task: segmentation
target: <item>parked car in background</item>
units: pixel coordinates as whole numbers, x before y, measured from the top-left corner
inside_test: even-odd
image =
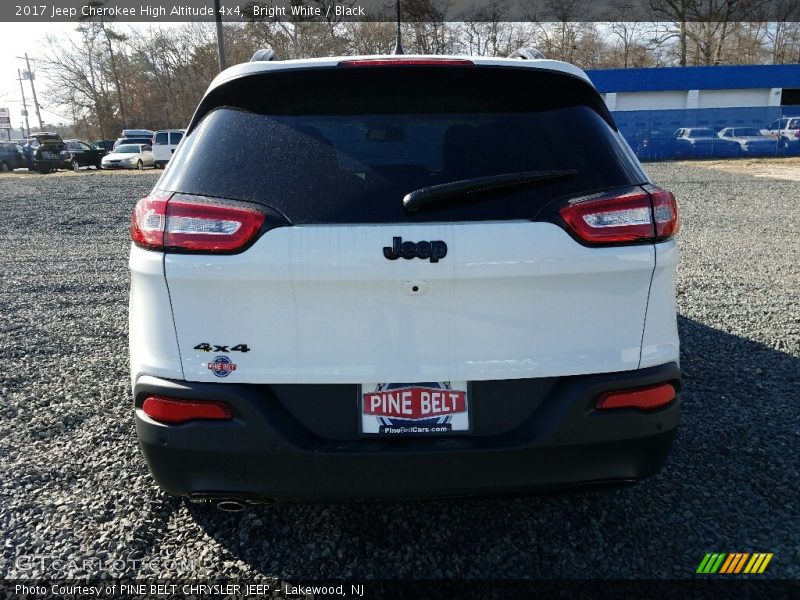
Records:
[[[630,144],[640,160],[654,160],[671,158],[675,150],[675,139],[671,130],[661,129],[642,129],[633,134],[630,140]]]
[[[112,150],[113,151],[121,145],[124,144],[152,145],[152,135],[147,137],[121,137],[116,140],[113,145]]]
[[[107,153],[112,151],[115,144],[115,140],[100,140],[90,143],[93,148],[104,150]]]
[[[119,146],[111,153],[104,156],[101,163],[103,169],[142,169],[146,167],[152,167],[154,163],[152,148],[149,144],[124,144]]]
[[[73,139],[65,141],[67,151],[72,155],[71,165],[72,169],[76,171],[81,167],[87,167],[92,166],[97,169],[101,169],[101,163],[102,157],[106,154],[106,150],[101,150],[93,147],[87,142]]]
[[[32,168],[40,173],[45,174],[54,170],[71,168],[71,164],[72,156],[66,149],[65,143],[57,133],[47,132],[33,134],[32,139],[35,143],[28,141],[33,150],[32,157]]]
[[[153,141],[154,131],[147,129],[123,129],[121,133],[121,137],[117,139],[114,143],[112,150],[122,144],[143,144],[152,145]]]
[[[180,129],[173,129],[169,130],[162,130],[156,131],[153,138],[154,166],[157,168],[164,168],[167,164],[182,138],[184,134],[184,130]]]
[[[122,129],[122,138],[129,138],[148,137],[152,139],[154,132],[153,130],[145,129]]]
[[[699,157],[730,156],[738,154],[738,144],[721,138],[717,134],[712,128],[704,127],[693,127],[689,128],[680,128],[674,133],[675,143],[675,157]]]
[[[775,154],[776,150],[776,140],[762,134],[757,128],[751,127],[729,127],[721,130],[717,135],[722,139],[738,144],[738,154],[757,155],[766,155]]]
[[[28,162],[23,147],[19,144],[11,142],[2,142],[0,145],[0,172],[11,171],[18,168],[24,168],[28,166]]]
[[[777,142],[777,152],[781,154],[795,154],[800,153],[800,116],[795,117],[784,117],[773,122],[768,129],[761,131],[765,134]]]

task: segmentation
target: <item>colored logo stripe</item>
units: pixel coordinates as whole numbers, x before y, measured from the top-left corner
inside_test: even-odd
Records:
[[[745,568],[744,573],[763,573],[773,556],[773,553],[758,553],[754,554]]]
[[[720,573],[724,574],[739,573],[743,566],[745,561],[749,557],[749,553],[731,553],[726,560],[721,568]]]
[[[727,554],[721,553],[707,553],[696,572],[705,574],[716,573]]]
[[[752,574],[760,574],[764,572],[767,566],[773,557],[773,553],[755,553],[751,555],[750,553],[707,553],[696,570],[697,574],[737,574],[741,573]]]

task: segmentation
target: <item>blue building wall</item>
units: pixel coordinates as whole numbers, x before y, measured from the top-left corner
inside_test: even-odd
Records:
[[[600,93],[611,93],[655,91],[773,88],[800,88],[800,64],[788,64],[786,65],[747,65],[725,66],[671,67],[594,70],[585,71]]]
[[[600,93],[625,93],[669,91],[800,88],[800,64],[785,65],[760,65],[647,68],[592,70],[586,72]],[[778,106],[619,111],[612,112],[620,130],[635,150],[645,146],[649,148],[639,153],[643,160],[655,159],[688,158],[664,140],[663,136],[685,127],[708,127],[718,131],[726,127],[752,127],[763,130],[782,116],[800,116],[800,105],[794,106]],[[773,154],[800,153],[800,143],[790,145],[788,150],[778,147],[777,139]],[[734,156],[722,142],[715,151],[716,156]]]

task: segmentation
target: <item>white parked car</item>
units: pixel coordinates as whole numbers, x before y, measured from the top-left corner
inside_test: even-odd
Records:
[[[679,424],[681,378],[675,299],[678,217],[674,195],[652,183],[617,128],[602,98],[582,70],[560,61],[404,55],[253,62],[228,68],[211,83],[166,171],[150,193],[136,204],[131,224],[130,359],[137,437],[155,481],[170,493],[232,509],[259,498],[461,495],[534,491],[601,482],[635,480],[655,474],[664,463]]]
[[[783,117],[773,122],[766,130],[762,130],[762,133],[771,138],[777,142],[777,149],[779,153],[783,153],[796,154],[800,152],[800,115],[793,117]]]
[[[738,154],[763,155],[775,154],[777,145],[776,141],[770,137],[762,134],[757,128],[751,127],[730,127],[722,129],[718,133],[718,137],[738,144]]]
[[[112,152],[102,157],[101,165],[103,169],[141,169],[154,166],[154,157],[151,145],[137,144],[120,144]]]
[[[153,138],[154,140],[153,150],[154,156],[154,166],[157,168],[163,168],[167,165],[184,134],[184,130],[178,129],[162,130],[156,131]]]

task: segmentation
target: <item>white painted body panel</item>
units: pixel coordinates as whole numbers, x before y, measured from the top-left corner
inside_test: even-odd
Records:
[[[129,337],[131,378],[134,383],[139,376],[144,374],[174,379],[182,379],[183,375],[173,321],[168,291],[164,275],[164,253],[141,249],[131,244],[129,263],[131,274],[131,281],[129,307]]]
[[[641,368],[660,365],[671,362],[679,363],[679,339],[677,330],[675,276],[679,253],[675,240],[655,244],[656,256],[656,267],[654,271],[647,311],[647,315],[642,344]]]
[[[638,369],[648,293],[653,273],[655,250],[652,245],[605,248],[585,248],[554,224],[525,222],[447,224],[283,227],[270,231],[242,254],[229,256],[166,254],[165,266],[185,380],[227,383],[355,383],[365,381],[419,381],[480,380],[575,375]],[[399,234],[404,240],[445,240],[449,254],[437,264],[421,259],[389,261],[381,251]],[[218,378],[206,365],[219,354],[193,350],[200,343],[228,345],[247,344],[252,351],[227,354],[238,367],[228,377]],[[423,293],[411,292],[415,283]]]

